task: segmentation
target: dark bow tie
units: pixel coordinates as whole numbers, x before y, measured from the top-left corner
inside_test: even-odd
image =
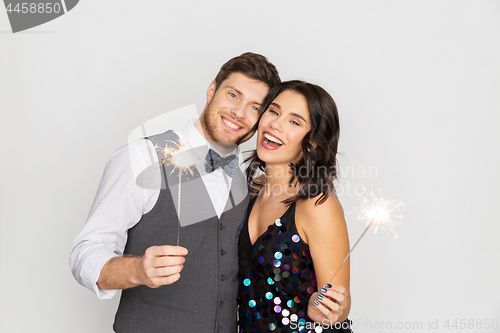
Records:
[[[221,157],[215,150],[209,149],[205,161],[205,169],[208,174],[216,170],[217,168],[222,167],[228,176],[233,177],[235,172],[238,167],[238,160],[237,155],[233,154],[225,157]]]

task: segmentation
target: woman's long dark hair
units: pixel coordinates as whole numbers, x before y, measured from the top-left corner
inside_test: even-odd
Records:
[[[290,185],[294,182],[299,183],[301,187],[296,195],[282,202],[289,205],[296,201],[315,197],[321,194],[315,204],[322,204],[334,190],[335,192],[333,181],[338,177],[337,166],[337,154],[340,128],[337,107],[332,97],[322,88],[313,84],[297,80],[283,82],[272,88],[264,99],[259,120],[247,134],[253,134],[257,129],[262,115],[278,95],[287,90],[292,90],[304,96],[307,102],[311,124],[311,130],[307,133],[302,141],[303,158],[296,165],[290,164],[291,172]],[[259,159],[256,150],[244,162],[250,162],[246,170],[248,184],[263,185],[256,182],[255,177],[258,170],[265,171],[265,162]]]

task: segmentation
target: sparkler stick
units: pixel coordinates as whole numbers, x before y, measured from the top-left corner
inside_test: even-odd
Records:
[[[374,217],[369,223],[367,227],[354,245],[345,258],[335,273],[330,280],[329,283],[331,283],[331,282],[341,268],[345,262],[349,257],[352,252],[353,252],[357,245],[372,225],[375,219]]]
[[[177,247],[180,243],[180,228],[181,206],[181,189],[182,177],[183,171],[185,174],[189,173],[194,176],[193,168],[196,160],[191,151],[186,148],[180,141],[177,142],[173,141],[169,141],[169,143],[174,146],[172,147],[168,144],[163,148],[159,147],[155,144],[155,149],[161,152],[165,155],[166,159],[165,159],[168,164],[174,166],[169,176],[177,169],[179,170],[178,179],[179,177],[178,188],[177,213],[179,222],[178,226],[177,241]],[[163,167],[165,179],[166,181],[166,173]]]
[[[380,190],[379,197],[375,197],[372,192],[370,194],[371,198],[364,197],[360,208],[356,211],[359,219],[366,219],[370,221],[368,225],[349,252],[329,282],[330,283],[339,271],[361,240],[365,235],[370,227],[375,223],[375,234],[381,228],[389,229],[396,239],[398,235],[395,233],[394,228],[398,223],[393,219],[399,219],[403,217],[400,215],[398,216],[391,214],[403,205],[402,201],[384,199]]]

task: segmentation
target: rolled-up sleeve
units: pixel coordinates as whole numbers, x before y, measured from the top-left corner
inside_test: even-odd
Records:
[[[90,289],[101,299],[111,299],[117,290],[102,290],[98,288],[97,283],[102,268],[111,258],[122,255],[127,241],[127,231],[135,225],[141,218],[145,214],[153,208],[158,198],[161,182],[158,161],[153,145],[149,140],[139,140],[119,149],[110,159],[107,164],[94,201],[87,220],[83,228],[74,241],[70,253],[70,265],[73,276],[82,285]],[[148,186],[139,186],[136,181],[139,174],[147,168],[149,176]]]

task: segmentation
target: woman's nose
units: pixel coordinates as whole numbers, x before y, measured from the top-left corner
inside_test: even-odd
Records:
[[[281,121],[278,117],[278,119],[273,120],[270,125],[271,128],[275,130],[281,132],[282,130],[282,126]]]

